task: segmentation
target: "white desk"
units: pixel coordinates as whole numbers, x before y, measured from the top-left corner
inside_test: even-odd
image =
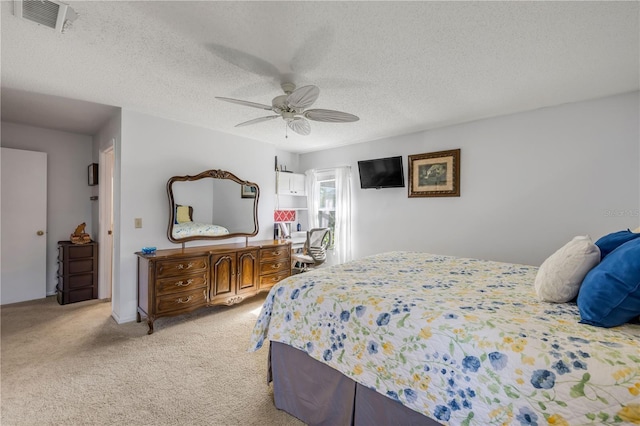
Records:
[[[296,239],[292,238],[291,240],[292,244],[291,247],[293,251],[297,251],[299,249],[303,249],[306,239],[307,238],[301,239]]]
[[[291,233],[291,237],[292,249],[294,252],[298,250],[303,248],[306,241],[306,231],[297,231]]]

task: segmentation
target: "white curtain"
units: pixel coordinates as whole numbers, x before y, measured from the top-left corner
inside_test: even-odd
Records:
[[[308,225],[309,229],[317,228],[319,226],[318,213],[320,200],[319,193],[319,187],[316,175],[316,171],[312,169],[305,172],[306,177],[305,181],[307,197],[308,219]]]
[[[319,218],[318,213],[320,206],[320,196],[319,181],[335,179],[336,200],[335,201],[335,229],[333,237],[334,241],[333,258],[336,263],[343,263],[352,259],[351,230],[351,168],[347,166],[320,170],[307,170],[306,175],[308,217],[309,229],[319,227]]]
[[[340,167],[335,169],[336,203],[335,234],[335,240],[334,247],[336,260],[341,263],[351,260],[352,256],[351,235],[351,167]]]

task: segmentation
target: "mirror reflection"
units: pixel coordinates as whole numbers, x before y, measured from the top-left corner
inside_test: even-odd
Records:
[[[257,184],[241,180],[231,173],[220,170],[209,170],[194,176],[174,176],[167,182],[167,187],[171,212],[167,238],[173,242],[180,242],[203,239],[220,239],[241,236],[253,236],[258,233],[257,208],[259,189]]]

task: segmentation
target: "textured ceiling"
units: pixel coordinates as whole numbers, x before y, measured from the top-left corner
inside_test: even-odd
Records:
[[[63,112],[75,110],[68,104],[57,109],[57,116],[46,118],[49,103],[55,96],[88,102],[86,112],[106,113],[105,106],[121,107],[271,143],[285,150],[304,152],[418,131],[477,119],[610,95],[639,89],[639,2],[263,2],[111,1],[69,2],[79,17],[63,35],[13,16],[13,2],[1,1],[2,116],[22,123],[41,118],[64,123]],[[281,93],[280,82],[291,81],[299,86],[314,84],[320,88],[320,97],[312,107],[344,111],[360,116],[359,122],[338,124],[311,122],[311,136],[300,136],[290,131],[285,139],[285,121],[278,119],[235,129],[235,124],[271,113],[214,99],[217,95],[266,104]],[[32,93],[50,96],[38,101]],[[34,117],[19,119],[29,110]]]

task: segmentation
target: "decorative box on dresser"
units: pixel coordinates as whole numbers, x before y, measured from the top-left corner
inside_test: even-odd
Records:
[[[157,318],[182,314],[204,306],[225,305],[232,305],[263,291],[267,291],[279,281],[291,275],[290,242],[268,240],[252,242],[245,244],[224,244],[175,249],[159,250],[153,254],[135,253],[138,257],[138,298],[137,319],[140,323],[144,315],[147,319],[150,335],[154,330],[154,322]]]
[[[74,244],[70,241],[58,241],[58,269],[57,274],[58,282],[56,286],[57,298],[58,302],[62,305],[72,303],[98,298],[98,242],[92,242],[81,244]]]

